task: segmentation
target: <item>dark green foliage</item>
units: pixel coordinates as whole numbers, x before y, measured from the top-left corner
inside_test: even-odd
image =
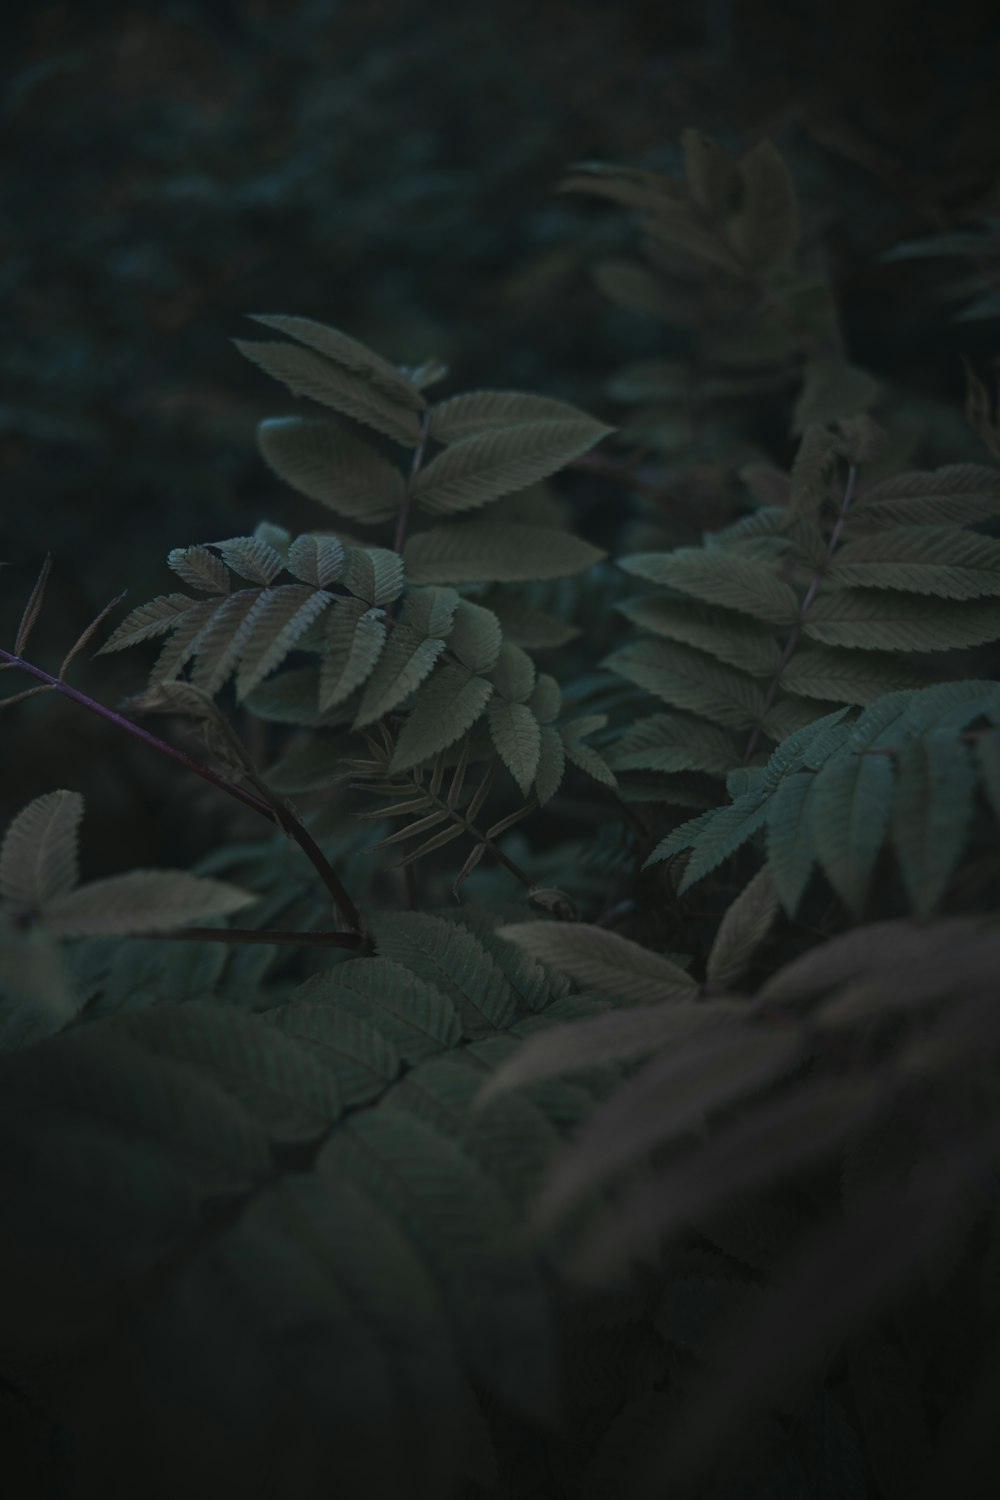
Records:
[[[955,328],[990,336],[997,221],[979,151],[961,184],[917,176],[821,99],[848,39],[855,100],[880,47],[839,15],[786,113],[763,68],[749,127],[709,129],[712,61],[686,64],[700,127],[667,129],[667,148],[573,166],[554,222],[607,252],[594,280],[620,311],[578,320],[559,346],[582,356],[540,396],[516,389],[551,350],[517,360],[517,266],[494,295],[509,352],[460,340],[442,343],[476,388],[454,394],[441,359],[406,365],[304,310],[333,306],[306,276],[296,314],[257,314],[260,336],[233,341],[247,359],[243,451],[265,374],[304,408],[258,421],[258,482],[269,472],[275,521],[201,520],[181,508],[163,549],[179,585],[107,624],[121,596],[77,630],[57,672],[36,664],[68,540],[59,535],[0,657],[22,685],[3,704],[46,695],[187,779],[188,801],[160,802],[155,777],[113,790],[164,831],[143,869],[79,859],[80,791],[42,792],[12,818],[0,854],[0,1182],[5,1204],[0,1403],[16,1494],[355,1496],[472,1500],[823,1495],[881,1500],[965,1492],[995,1466],[998,1096],[996,817],[1000,811],[1000,483],[995,381],[971,360],[986,344],[938,347],[935,298],[959,304]],[[82,659],[160,642],[145,690],[114,707],[69,682]],[[389,297],[372,341],[385,351],[435,340]],[[748,39],[741,6],[707,7],[707,57]],[[933,395],[917,398],[903,323],[942,374]],[[548,248],[524,283],[538,307],[566,280]],[[617,428],[600,417],[600,377],[622,360],[605,393],[626,408]],[[614,207],[632,215],[642,260],[625,260]],[[457,235],[427,232],[440,267],[458,268]],[[400,227],[419,258],[424,211],[411,204]],[[939,285],[932,266],[957,255],[971,274]],[[245,38],[277,19],[266,4],[242,25]],[[298,221],[276,181],[286,245]],[[471,16],[454,35],[489,36],[491,22]],[[96,741],[79,775],[107,770]],[[272,837],[250,842],[249,819],[270,821]]]

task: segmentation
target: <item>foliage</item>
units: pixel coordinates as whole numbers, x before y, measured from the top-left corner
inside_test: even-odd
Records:
[[[997,1174],[1000,1162],[995,989],[1000,774],[998,434],[993,392],[969,361],[956,451],[901,416],[892,377],[853,356],[821,218],[772,128],[736,145],[689,126],[660,165],[579,164],[562,184],[636,214],[644,261],[599,265],[598,285],[657,327],[608,390],[629,409],[618,429],[563,397],[491,387],[438,396],[444,363],[400,364],[340,328],[304,315],[258,315],[266,336],[235,347],[309,408],[258,423],[259,457],[288,493],[283,518],[213,542],[178,533],[166,562],[184,589],[154,595],[105,631],[120,597],[84,626],[54,673],[32,653],[55,565],[46,559],[0,666],[32,681],[3,700],[6,724],[65,705],[271,827],[271,838],[206,838],[191,871],[153,868],[80,880],[81,792],[42,792],[15,814],[0,851],[0,1111],[3,1115],[3,1408],[35,1494],[373,1494],[446,1500],[790,1494],[897,1497],[950,1492],[995,1459]],[[95,660],[161,643],[144,687],[113,709],[68,680],[102,638]],[[990,269],[995,216],[982,232],[903,235],[871,252],[883,272],[954,252]],[[898,182],[855,136],[801,105],[811,135]],[[979,293],[961,324],[989,324],[992,304]],[[206,827],[194,794],[181,813],[188,831]],[[303,504],[326,511],[323,530],[299,520]]]

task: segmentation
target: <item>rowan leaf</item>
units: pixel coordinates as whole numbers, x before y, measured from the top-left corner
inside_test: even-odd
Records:
[[[477,521],[437,526],[410,538],[403,549],[407,577],[411,583],[457,583],[526,581],[567,577],[584,571],[607,554],[572,534],[549,527]]]
[[[364,524],[377,524],[396,516],[403,502],[404,482],[401,473],[388,461],[333,420],[284,416],[265,420],[258,426],[258,447],[270,469],[293,488],[340,515]]]
[[[515,944],[537,961],[568,975],[582,985],[604,992],[630,1004],[655,1004],[692,999],[698,987],[690,975],[670,960],[606,929],[582,923],[556,922],[528,922],[505,925],[498,929],[498,935]]]

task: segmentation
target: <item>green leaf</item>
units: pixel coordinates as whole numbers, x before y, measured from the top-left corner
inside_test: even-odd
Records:
[[[652,1004],[691,998],[697,990],[696,982],[681,968],[669,960],[606,929],[581,923],[527,922],[500,927],[498,935],[514,943],[539,962],[549,965],[584,985],[604,992],[630,1004]]]
[[[157,1054],[187,1064],[210,1079],[266,1126],[272,1138],[282,1142],[308,1141],[320,1137],[341,1114],[341,1103],[333,1076],[305,1051],[253,1016],[227,1006],[191,1000],[183,1005],[154,1005],[128,1014],[116,1024],[131,1040]]]
[[[332,612],[328,615],[320,670],[318,706],[321,711],[326,711],[342,703],[368,678],[375,666],[386,640],[386,629],[380,609],[368,609],[364,601],[355,599],[338,599]]]
[[[108,654],[174,630],[190,612],[197,611],[202,619],[216,608],[214,600],[195,601],[188,595],[176,593],[160,596],[130,612],[95,655]]]
[[[556,1391],[550,1320],[542,1283],[527,1251],[515,1244],[515,1220],[500,1189],[456,1143],[407,1111],[389,1109],[364,1113],[334,1137],[326,1151],[330,1165],[357,1183],[403,1230],[408,1241],[416,1247],[449,1310],[461,1349],[478,1382],[516,1410],[536,1418],[554,1411]]]
[[[740,796],[729,806],[718,809],[696,838],[692,854],[687,863],[679,889],[680,895],[727,859],[763,826],[769,806],[755,789]],[[658,848],[646,863],[650,863],[660,857]]]
[[[526,702],[540,724],[550,724],[558,717],[562,704],[561,690],[556,680],[544,672],[538,676]]]
[[[560,424],[583,431],[588,425],[595,433],[592,442],[614,430],[603,425],[578,408],[561,401],[518,392],[484,390],[467,393],[449,399],[433,407],[430,420],[430,435],[437,441],[445,443],[461,442],[470,437],[497,428],[508,429],[536,423]]]
[[[840,449],[837,437],[823,423],[806,423],[792,468],[790,479],[789,514],[799,516],[816,516],[829,495]]]
[[[795,652],[782,670],[781,684],[783,688],[806,697],[862,705],[868,704],[883,693],[904,689],[917,681],[911,671],[890,655],[876,656],[871,652],[858,652],[820,646],[808,646]]]
[[[401,1071],[402,1063],[396,1049],[387,1038],[366,1020],[327,1002],[295,999],[287,1004],[265,1013],[263,1019],[305,1048],[334,1075],[345,1107],[362,1104],[380,1096]]]
[[[870,589],[821,589],[810,609],[803,628],[806,635],[825,644],[860,648],[866,650],[933,651],[984,644],[1000,639],[1000,603],[994,600],[957,602],[913,599],[904,594],[883,594]]]
[[[535,791],[539,804],[544,806],[558,790],[565,774],[565,752],[562,739],[557,731],[547,726],[541,726],[540,733],[539,756],[535,779]]]
[[[674,706],[700,715],[726,728],[751,729],[764,713],[764,690],[754,681],[737,670],[721,665],[702,653],[687,646],[649,639],[627,645],[611,655],[602,665]]]
[[[401,731],[390,766],[390,773],[405,771],[425,761],[463,736],[480,717],[493,693],[492,684],[462,666],[448,664],[439,667],[422,687]]]
[[[781,903],[789,917],[794,917],[816,859],[815,826],[815,801],[816,775],[807,771],[799,771],[785,777],[769,799],[767,819],[767,848],[768,862]]]
[[[686,180],[698,204],[712,217],[724,216],[732,205],[739,190],[741,173],[739,165],[729,152],[701,131],[693,128],[686,128],[681,134]]]
[[[708,603],[742,611],[765,623],[788,626],[796,620],[799,607],[798,594],[778,576],[778,565],[760,557],[739,556],[728,550],[709,551],[701,547],[690,547],[664,553],[637,554],[619,559],[619,566],[628,572],[652,582],[682,591]]]
[[[280,665],[302,635],[333,601],[333,595],[305,584],[297,584],[264,591],[246,620],[241,635],[240,661],[236,684],[236,700],[242,703],[248,694],[267,676]]]
[[[415,691],[432,670],[444,647],[443,639],[424,637],[401,620],[395,627],[367,684],[354,724],[356,730],[391,712]]]
[[[484,604],[497,615],[502,627],[504,638],[519,646],[534,650],[555,648],[567,644],[581,634],[579,629],[565,621],[531,606],[516,598],[509,598],[498,590],[489,592],[484,598]]]
[[[232,913],[256,901],[258,897],[227,883],[181,871],[161,870],[134,870],[125,874],[94,881],[46,901],[42,912],[48,930],[65,937],[164,931]]]
[[[452,626],[447,638],[449,651],[466,667],[475,672],[487,672],[496,662],[502,646],[502,633],[499,621],[491,610],[463,599],[457,605]]]
[[[260,452],[272,471],[296,490],[342,516],[364,524],[377,524],[396,516],[403,502],[404,479],[397,469],[374,450],[330,419],[286,417],[268,419],[259,424],[257,438]]]
[[[731,222],[730,237],[737,252],[754,266],[769,268],[787,263],[794,255],[799,239],[799,215],[795,186],[787,165],[769,139],[763,139],[739,161],[738,168],[742,189],[741,213]]]
[[[497,694],[511,702],[522,703],[529,698],[534,687],[536,674],[533,662],[521,648],[504,642],[490,674]]]
[[[396,401],[418,412],[426,409],[426,403],[413,382],[398,369],[360,342],[344,334],[340,330],[302,317],[279,315],[250,315],[253,321],[296,340],[357,374],[364,376]]]
[[[450,998],[436,986],[393,959],[380,955],[338,964],[306,981],[295,993],[295,999],[334,1005],[368,1022],[392,1044],[404,1062],[414,1064],[458,1044],[462,1034],[458,1014]]]
[[[571,725],[560,731],[566,758],[575,766],[594,779],[613,790],[617,789],[617,778],[602,755],[590,747],[581,743],[571,732]]]
[[[892,838],[905,888],[916,913],[922,920],[930,916],[944,893],[965,847],[972,818],[975,784],[973,762],[969,747],[944,730],[905,744],[897,763],[897,783],[892,812]]]
[[[549,527],[476,521],[435,527],[410,538],[403,550],[407,577],[411,583],[458,583],[526,581],[564,577],[580,573],[605,557],[606,553],[572,534]]]
[[[510,702],[495,694],[488,703],[487,714],[491,737],[498,753],[512,775],[523,795],[527,797],[538,768],[541,751],[541,734],[538,722],[530,709],[525,704]]]
[[[204,592],[214,594],[226,594],[229,590],[229,576],[224,563],[202,545],[172,549],[167,558],[168,565],[187,584]]]
[[[513,1017],[515,998],[508,982],[495,961],[473,934],[442,919],[418,913],[401,913],[378,915],[371,922],[378,954],[402,964],[450,997],[458,1010],[464,1036],[472,1038],[484,1037],[506,1026]]]
[[[840,354],[814,356],[805,365],[804,384],[793,413],[792,432],[801,432],[816,424],[828,424],[866,410],[876,402],[881,390],[879,382],[866,371],[850,363]]]
[[[307,397],[374,428],[401,445],[416,448],[420,438],[420,424],[416,412],[400,404],[373,383],[353,374],[308,349],[286,343],[267,343],[233,340],[237,349],[271,376],[283,382],[295,395]]]
[[[617,771],[633,769],[669,772],[697,770],[713,775],[726,775],[739,761],[741,752],[728,732],[702,720],[683,714],[656,714],[637,721],[621,735],[609,757],[611,767]]]
[[[292,541],[288,552],[287,569],[304,582],[322,588],[340,577],[345,555],[343,545],[335,535],[305,534]]]
[[[421,588],[410,588],[405,597],[400,617],[402,622],[425,636],[445,637],[449,634],[460,600],[456,591],[450,588],[429,586]]]
[[[402,591],[404,581],[403,564],[398,554],[390,549],[369,547],[349,547],[340,581],[349,592],[372,606],[393,602]]]
[[[818,773],[814,804],[816,849],[819,861],[840,899],[855,913],[860,913],[866,899],[871,877],[888,824],[893,792],[893,766],[888,756],[856,753],[846,748],[826,762]]]
[[[1000,541],[949,526],[901,526],[845,544],[836,555],[829,574],[830,584],[895,589],[941,598],[961,600],[1000,595]]]
[[[84,812],[84,799],[78,792],[58,790],[37,797],[16,815],[7,828],[0,853],[0,899],[19,906],[39,907],[71,892],[79,879],[78,860],[79,826]]]
[[[414,501],[423,510],[440,516],[475,509],[552,474],[613,430],[585,418],[574,422],[554,421],[530,421],[514,427],[502,427],[458,440],[419,471],[411,489]]]
[[[960,464],[941,467],[932,471],[916,471],[893,476],[861,490],[856,497],[851,515],[851,535],[856,527],[878,525],[960,524],[997,514],[1000,509],[1000,471],[982,465]]]
[[[615,607],[634,624],[657,636],[678,641],[705,651],[720,661],[757,676],[770,676],[778,669],[781,652],[771,629],[750,620],[736,620],[730,612],[720,609],[697,608],[686,600],[667,597],[644,596],[618,602]]]
[[[779,909],[779,899],[771,873],[766,864],[752,879],[727,910],[720,923],[707,960],[706,977],[711,983],[722,986],[731,986],[739,980],[749,966],[756,951],[767,937]]]
[[[283,569],[285,560],[281,553],[262,538],[251,536],[241,536],[210,544],[220,552],[226,567],[248,581],[261,585],[269,585]]]

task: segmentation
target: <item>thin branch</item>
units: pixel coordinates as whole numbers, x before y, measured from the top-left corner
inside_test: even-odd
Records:
[[[396,527],[393,543],[393,550],[398,554],[402,554],[405,540],[414,482],[423,462],[428,440],[431,413],[429,409],[422,418],[419,442],[414,452],[410,472],[406,484]]]
[[[274,805],[228,780],[198,760],[44,670],[0,648],[0,657],[5,663],[19,668],[86,708],[235,798],[278,825],[298,844],[312,864],[353,932],[361,934],[364,930],[360,915],[338,876],[312,837],[285,805]]]

